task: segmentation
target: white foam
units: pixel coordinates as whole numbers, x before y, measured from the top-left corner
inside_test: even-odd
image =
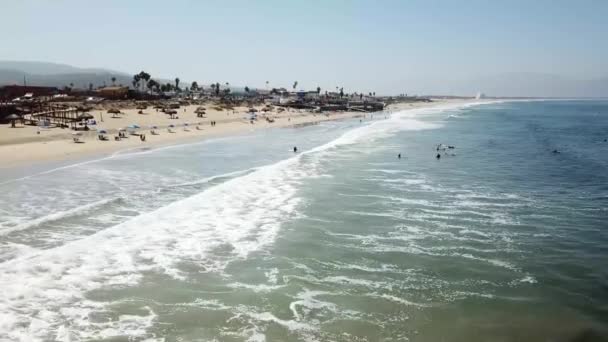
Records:
[[[394,295],[382,294],[377,294],[373,293],[375,294],[369,294],[368,296],[381,298],[401,304],[408,306],[421,307],[429,307],[432,305],[426,304],[413,302],[400,297],[392,296]]]
[[[136,284],[145,271],[161,272],[178,279],[185,277],[177,266],[181,262],[195,263],[207,269],[222,269],[228,263],[236,258],[243,258],[273,242],[282,221],[292,216],[299,199],[295,196],[298,180],[312,173],[310,168],[299,168],[299,157],[262,168],[254,172],[207,189],[201,193],[86,237],[49,250],[37,251],[0,264],[0,318],[0,338],[15,338],[23,334],[27,336],[51,336],[60,327],[62,322],[76,320],[70,314],[60,315],[55,311],[86,300],[85,295],[89,291],[107,286],[126,286]],[[72,332],[78,330],[81,336],[95,336],[101,332],[94,326],[71,326],[67,328]],[[54,313],[41,318],[41,306]],[[209,258],[216,250],[222,251],[222,257]],[[98,308],[88,307],[89,312],[95,312]]]
[[[107,199],[104,199],[80,206],[62,211],[54,212],[13,226],[5,225],[0,225],[0,237],[16,231],[20,231],[32,228],[48,222],[55,221],[72,216],[85,214],[99,207],[118,200],[120,198],[111,198]]]
[[[320,291],[310,291],[306,289],[304,291],[299,293],[296,297],[298,300],[294,301],[289,304],[289,307],[293,314],[294,318],[298,321],[302,320],[304,318],[298,311],[298,307],[301,307],[304,314],[308,313],[312,310],[329,310],[333,312],[337,312],[337,306],[333,303],[328,302],[317,299],[315,297],[320,295],[324,295],[331,294],[330,292]]]

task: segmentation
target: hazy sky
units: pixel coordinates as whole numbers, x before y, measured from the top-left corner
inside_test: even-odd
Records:
[[[115,0],[92,1],[35,1],[2,1],[0,16],[0,60],[29,60],[59,62],[82,67],[102,67],[132,73],[143,69],[155,76],[203,82],[217,82],[263,87],[267,79],[274,86],[290,86],[295,79],[305,88],[344,86],[348,90],[376,91],[380,93],[424,92],[455,81],[508,72],[543,72],[581,79],[606,77],[608,73],[608,0],[494,1],[482,0],[424,1],[355,1],[351,0],[213,1],[121,1]]]

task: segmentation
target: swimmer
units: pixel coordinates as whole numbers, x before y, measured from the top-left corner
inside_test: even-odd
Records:
[[[401,154],[399,153],[398,155],[398,159],[401,159]]]
[[[440,159],[441,158],[441,154],[438,153],[436,156],[436,159]]]
[[[297,153],[298,150],[296,146],[293,147],[293,152],[296,153]]]

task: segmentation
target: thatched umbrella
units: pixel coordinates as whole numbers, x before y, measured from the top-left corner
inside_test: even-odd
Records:
[[[173,109],[168,109],[170,110],[165,110],[165,113],[171,115],[177,114],[177,111]]]
[[[249,108],[249,110],[248,111],[252,113],[258,112],[258,110],[254,108]]]
[[[147,106],[142,104],[143,105],[139,105],[135,108],[139,110],[143,110],[147,109]]]
[[[267,112],[271,110],[270,109],[266,107],[262,109],[263,112]]]
[[[77,111],[82,112],[87,112],[92,110],[93,108],[89,106],[77,106],[76,109]]]
[[[112,109],[108,109],[107,112],[107,113],[114,114],[120,114],[121,112],[120,110],[115,108],[110,108]]]
[[[15,122],[16,120],[20,120],[22,118],[19,115],[15,114],[11,114],[7,116],[4,118],[11,121],[11,128],[15,128]]]
[[[83,113],[77,116],[78,121],[79,120],[85,120],[94,119],[94,116],[89,113]]]

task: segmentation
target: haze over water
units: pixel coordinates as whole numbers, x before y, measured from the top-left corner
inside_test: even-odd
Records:
[[[122,341],[127,339],[169,341],[317,341],[565,341],[581,334],[603,334],[608,323],[608,172],[608,101],[537,101],[442,107],[376,115],[373,119],[330,122],[308,127],[259,131],[250,134],[152,150],[131,152],[51,170],[33,170],[24,178],[14,179],[9,169],[0,182],[0,340]],[[456,146],[435,159],[438,143]],[[290,151],[296,145],[302,153]]]

